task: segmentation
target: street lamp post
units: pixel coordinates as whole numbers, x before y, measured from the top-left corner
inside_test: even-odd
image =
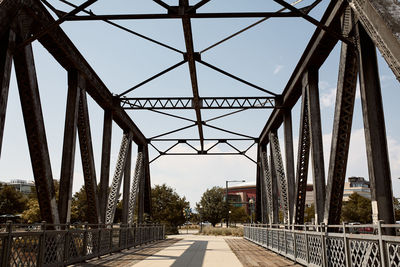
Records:
[[[226,194],[225,198],[226,206],[226,225],[227,229],[229,226],[228,224],[229,218],[228,203],[229,205],[228,200],[228,183],[231,182],[231,183],[234,182],[245,182],[245,180],[229,180],[227,181],[226,182]]]

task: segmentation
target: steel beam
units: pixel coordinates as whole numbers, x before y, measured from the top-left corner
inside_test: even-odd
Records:
[[[373,221],[383,220],[387,224],[391,224],[395,223],[393,203],[393,196],[390,167],[386,135],[384,115],[379,76],[377,62],[375,45],[362,26],[358,23],[359,46],[358,50],[359,56],[359,63],[360,85],[362,108],[367,154],[369,178],[371,185],[371,194],[373,217]]]
[[[60,219],[60,223],[64,224],[70,222],[73,182],[75,157],[76,139],[80,93],[84,88],[84,81],[79,73],[75,70],[68,71],[68,90],[66,110],[62,158],[61,166],[60,183],[58,206]]]
[[[287,110],[284,114],[284,140],[285,146],[286,168],[286,175],[288,191],[288,198],[289,220],[290,225],[293,221],[294,200],[295,198],[295,184],[294,161],[293,141],[292,124],[292,119],[291,110]]]
[[[15,44],[15,34],[13,30],[9,30],[8,32],[1,37],[0,42],[0,156],[1,154],[3,137],[6,113],[8,98],[10,78],[12,61],[12,50]]]
[[[273,155],[272,147],[270,145],[270,160],[269,158],[270,164],[270,170],[272,194],[272,221],[269,222],[273,224],[278,224],[280,220],[279,219],[279,208],[280,200],[278,188],[276,172]]]
[[[139,182],[142,176],[143,176],[144,166],[143,152],[139,151],[138,151],[135,169],[134,175],[131,187],[129,203],[128,214],[128,223],[133,225],[134,221],[134,213],[137,207],[138,200]]]
[[[285,175],[283,164],[280,147],[279,141],[277,133],[270,133],[270,138],[271,152],[273,160],[274,160],[275,174],[277,178],[277,184],[279,189],[280,205],[283,211],[284,224],[289,224],[288,190],[288,186],[287,179]]]
[[[100,212],[97,194],[97,186],[94,156],[92,145],[92,140],[91,135],[89,114],[88,110],[86,93],[84,87],[84,81],[83,79],[79,85],[80,89],[81,87],[79,103],[78,120],[78,132],[81,156],[82,166],[84,177],[86,197],[87,197],[88,209],[86,213],[87,217],[89,223],[96,224],[100,222]]]
[[[324,224],[335,225],[340,224],[343,193],[347,166],[353,116],[358,68],[357,61],[357,56],[355,47],[342,43],[338,77],[336,99],[331,146],[330,159],[326,192],[326,196],[324,216]],[[348,36],[352,21],[351,9],[347,9],[343,17],[343,33]]]
[[[8,32],[10,28],[10,24],[12,23],[18,12],[21,7],[21,1],[11,0],[4,0],[0,2],[0,36],[4,36],[9,34],[6,32]]]
[[[311,66],[316,69],[320,67],[325,61],[335,46],[338,40],[319,28],[317,28],[310,40],[304,52],[286,86],[282,94],[282,106],[290,109],[295,105],[302,94],[301,85],[304,72]],[[347,2],[342,0],[330,1],[329,5],[326,10],[320,22],[338,33],[341,29],[340,18],[343,11],[347,4]],[[279,128],[283,121],[283,118],[285,111],[284,109],[274,109],[260,135],[259,139],[261,144],[268,144],[268,134],[273,130]]]
[[[272,182],[271,171],[269,167],[268,158],[267,152],[265,147],[261,147],[261,154],[260,156],[261,162],[262,178],[264,182],[264,186],[266,207],[262,207],[264,208],[264,212],[266,213],[268,217],[268,221],[270,224],[274,222],[273,211],[273,203],[272,186]]]
[[[122,212],[122,219],[121,223],[124,224],[128,224],[129,210],[130,190],[131,169],[132,151],[132,141],[129,141],[127,152],[125,165],[124,172],[123,192],[123,196],[122,205],[123,203]]]
[[[35,67],[32,48],[29,44],[14,54],[14,62],[21,104],[25,127],[29,148],[33,172],[35,180],[35,185],[42,219],[49,223],[59,224],[59,218],[52,173],[46,135],[39,93]],[[18,39],[18,44],[23,39]]]
[[[145,137],[135,124],[133,122],[127,113],[119,106],[119,102],[115,100],[112,94],[81,54],[60,27],[56,27],[39,39],[39,41],[65,69],[77,69],[84,77],[86,81],[86,91],[96,102],[101,107],[105,110],[111,111],[113,116],[113,120],[123,129],[127,131],[132,132],[134,141],[138,144],[146,144],[147,142]],[[36,26],[45,27],[55,21],[44,6],[38,0],[23,0],[26,6],[30,16],[35,19]]]
[[[193,41],[191,21],[187,15],[182,18],[182,24],[184,33],[185,43],[187,53],[186,55],[188,62],[190,76],[191,80],[193,97],[193,107],[195,110],[197,122],[196,122],[198,129],[199,134],[201,151],[205,150],[204,149],[204,138],[202,122],[202,118],[200,108],[201,108],[200,103],[198,85],[196,66],[195,59],[195,55]],[[189,0],[179,0],[179,9],[183,10],[183,11],[189,8]]]
[[[261,149],[259,148],[257,151],[257,157],[256,178],[256,190],[255,211],[255,221],[258,222],[263,222],[264,211],[263,210],[264,206],[263,199],[264,192],[263,191],[263,181],[260,170],[260,164],[261,166],[260,157],[260,153]]]
[[[145,169],[143,169],[143,171],[142,175],[139,176],[138,185],[138,195],[137,199],[138,203],[138,209],[137,222],[140,224],[144,222],[144,208],[145,204],[144,203],[145,199],[145,195],[144,191],[145,187]],[[143,153],[143,166],[145,165],[144,161],[144,146],[139,146],[138,149],[139,152]]]
[[[399,81],[400,81],[400,21],[399,17],[400,9],[400,4],[398,1],[386,0],[353,0],[348,2],[357,15],[358,18],[388,64]]]
[[[313,186],[314,190],[313,190],[315,210],[315,223],[320,224],[323,220],[325,196],[325,177],[324,162],[323,147],[321,123],[318,81],[318,71],[314,69],[310,69],[304,74],[303,86],[306,87],[308,98],[308,111],[310,131],[310,139],[312,160]]]
[[[110,171],[111,142],[112,140],[112,113],[108,110],[104,110],[103,134],[102,148],[101,165],[101,169],[99,191],[99,196],[100,218],[101,222],[105,224],[106,218],[105,219],[106,213],[108,194]]]
[[[82,21],[105,20],[132,20],[139,19],[137,20],[152,19],[184,19],[186,18],[191,19],[206,18],[210,19],[215,18],[245,18],[282,17],[300,17],[300,15],[293,12],[248,12],[214,13],[191,13],[185,12],[185,13],[153,14],[116,14],[94,15],[90,15],[68,16],[65,21]],[[186,9],[191,9],[188,5]]]
[[[296,186],[294,206],[294,224],[304,224],[304,214],[306,195],[306,190],[308,173],[310,144],[310,130],[308,110],[308,100],[307,91],[305,87],[303,87],[302,99],[301,106],[300,127],[299,131],[298,154],[296,174]]]
[[[199,97],[199,109],[204,109],[266,109],[275,107],[275,97]],[[188,97],[170,97],[153,98],[121,98],[121,106],[125,109],[132,109],[136,110],[145,109],[194,109],[194,98]]]
[[[131,137],[129,133],[124,133],[121,143],[117,161],[115,169],[112,183],[110,192],[108,196],[107,206],[106,213],[106,223],[111,225],[114,221],[115,212],[117,204],[119,197],[119,193],[121,185],[123,172],[125,168],[126,161],[128,148],[129,144],[131,141]]]
[[[145,181],[144,196],[144,211],[147,215],[151,216],[152,212],[151,211],[152,207],[151,203],[151,189],[150,170],[149,155],[148,151],[148,147],[147,144],[144,148],[143,152],[144,158],[144,177]]]

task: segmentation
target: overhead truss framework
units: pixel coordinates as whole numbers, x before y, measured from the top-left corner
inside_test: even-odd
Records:
[[[278,223],[280,206],[284,215],[284,223],[304,223],[305,192],[308,176],[308,164],[312,163],[316,223],[339,224],[343,188],[347,165],[357,77],[359,78],[371,190],[374,220],[383,220],[387,223],[394,223],[393,197],[382,101],[375,51],[377,47],[400,82],[400,4],[389,0],[340,0],[330,1],[321,19],[314,19],[309,13],[323,0],[289,2],[282,0],[274,0],[282,9],[272,11],[203,13],[200,8],[213,0],[199,0],[194,3],[187,0],[177,0],[174,7],[161,0],[152,0],[166,11],[159,14],[96,14],[88,8],[98,0],[81,0],[77,6],[67,0],[4,0],[0,2],[0,151],[2,143],[12,60],[15,68],[28,143],[42,217],[46,221],[54,223],[69,223],[71,202],[76,139],[78,133],[89,211],[89,223],[113,223],[119,189],[123,183],[123,223],[133,223],[135,209],[139,223],[144,220],[144,213],[150,213],[150,163],[165,155],[242,155],[257,164],[257,178],[256,219],[263,222]],[[279,88],[267,89],[205,61],[202,54],[271,18],[294,18],[301,18],[314,25],[316,29],[285,88],[279,94]],[[121,92],[111,92],[106,86],[60,27],[61,23],[94,20],[100,21],[182,55],[180,61],[139,83]],[[57,206],[49,154],[31,43],[38,40],[68,73],[68,95],[63,148],[60,198]],[[319,102],[318,71],[338,42],[342,44],[338,78],[337,95],[328,173],[326,186]],[[194,50],[192,19],[231,18],[261,18],[257,22],[199,51]],[[185,50],[178,49],[119,24],[118,20],[148,20],[153,19],[177,19],[181,22],[185,45]],[[183,65],[188,66],[191,89],[191,97],[170,97],[160,96],[134,97],[135,90]],[[245,87],[257,91],[258,95],[234,96],[202,96],[198,80],[198,64],[241,83]],[[211,122],[252,109],[263,112],[270,108],[272,112],[258,137],[216,126]],[[128,114],[126,110],[145,110],[188,122],[185,126],[149,137],[144,136]],[[91,96],[104,111],[104,120],[100,183],[98,191],[86,95]],[[110,193],[108,193],[112,124],[113,120],[122,129],[123,139]],[[301,107],[297,166],[293,155],[292,109],[301,97]],[[167,138],[171,135],[190,128],[197,129],[198,138]],[[138,154],[132,183],[130,173],[132,142],[138,145]],[[206,138],[204,128],[235,136],[235,138]],[[202,110],[218,110],[227,112],[205,120]],[[196,118],[188,118],[170,110],[193,110]],[[284,135],[284,155],[281,151],[278,131],[283,124]],[[61,2],[73,8],[68,11],[56,9],[53,4],[57,1]],[[258,153],[256,161],[247,152],[256,145]],[[153,159],[149,159],[149,145],[159,154]],[[186,146],[187,152],[176,152],[176,146]],[[232,150],[222,152],[215,147],[224,145]],[[170,144],[167,148],[160,149],[160,142]],[[246,148],[239,148],[238,142],[247,143]],[[55,19],[48,10],[55,14]]]

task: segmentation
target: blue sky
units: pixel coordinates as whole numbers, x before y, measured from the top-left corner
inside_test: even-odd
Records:
[[[275,93],[281,93],[315,29],[313,25],[300,18],[273,18],[202,54],[203,60]],[[66,22],[61,26],[112,92],[118,94],[170,66],[182,60],[182,55],[139,38],[101,22]],[[224,186],[226,180],[241,179],[254,182],[256,165],[244,157],[234,156],[170,156],[161,158],[151,164],[151,174],[152,184],[167,184],[175,188],[180,195],[185,195],[193,207],[206,189],[215,186]],[[35,59],[54,179],[59,179],[67,89],[67,74],[37,41],[33,43]],[[15,78],[13,70],[0,165],[0,180],[7,181],[15,178],[33,180],[26,138]],[[381,82],[395,196],[400,197],[400,144],[400,124],[398,102],[400,94],[400,85],[378,52]],[[340,46],[338,44],[320,71],[320,96],[326,172],[329,159],[330,138],[332,129]],[[199,51],[260,19],[258,18],[246,19],[198,19],[192,21],[195,50]],[[197,63],[200,96],[264,96],[262,92],[233,80]],[[191,96],[192,92],[187,63],[133,92],[127,96]],[[118,21],[121,25],[182,50],[185,48],[181,21],[176,20]],[[347,176],[363,176],[368,178],[365,150],[360,98],[357,97],[355,110]],[[214,125],[258,137],[270,114],[269,110],[247,111],[213,122]],[[142,13],[165,13],[164,9],[150,0],[125,1],[121,0],[110,1],[100,0],[90,8],[95,14]],[[145,111],[128,111],[133,120],[148,138],[189,124],[185,122]],[[212,0],[198,12],[273,11],[280,9],[272,0]],[[103,111],[88,97],[97,176],[99,180],[103,115]],[[114,123],[111,162],[112,174],[123,132]],[[74,192],[82,186],[83,180],[79,149],[76,149]],[[293,131],[296,154],[299,122],[299,103],[293,109]],[[205,128],[205,138],[225,138],[234,136]],[[192,128],[169,137],[197,138],[197,128]],[[310,13],[314,18],[320,18],[329,1],[324,0]],[[205,119],[224,113],[220,111],[202,111]],[[195,119],[195,112],[191,111],[170,112]],[[70,8],[55,0],[48,1],[64,11]],[[247,154],[256,159],[255,147]],[[187,151],[188,147],[178,146],[175,151]],[[304,0],[299,6],[310,4],[311,0]],[[150,150],[150,158],[156,157],[155,150]],[[164,1],[175,6],[178,1]],[[227,151],[226,147],[220,146],[220,151]],[[239,148],[249,145],[238,143]],[[77,5],[84,1],[72,1]],[[159,147],[166,147],[171,144],[166,144]],[[138,152],[134,146],[134,155]]]

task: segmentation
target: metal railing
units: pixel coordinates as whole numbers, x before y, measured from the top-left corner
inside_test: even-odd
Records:
[[[50,225],[45,223],[32,225],[25,225],[8,223],[0,226],[0,264],[2,267],[17,266],[64,266],[126,249],[166,238],[164,225],[147,224],[127,226],[129,225],[93,225],[89,224],[69,225]]]
[[[350,225],[346,224],[340,225],[296,225],[292,226],[284,225],[269,225],[261,224],[245,225],[244,230],[244,238],[279,254],[301,264],[308,266],[342,266],[346,267],[351,266],[400,266],[400,236],[395,236],[400,234],[400,225],[396,225],[382,224],[380,221],[378,224],[368,225]],[[392,235],[385,235],[382,233],[389,233]]]

